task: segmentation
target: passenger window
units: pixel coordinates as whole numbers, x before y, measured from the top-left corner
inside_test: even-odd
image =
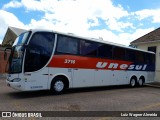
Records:
[[[135,54],[136,58],[136,62],[141,62],[139,63],[145,62],[145,53],[144,53],[140,51],[136,51],[136,56]]]
[[[155,62],[155,55],[153,54],[147,53],[146,56],[146,60],[147,58],[146,62],[150,64],[154,64]]]
[[[110,45],[105,44],[101,44],[98,48],[98,57],[107,58],[112,58],[112,46]]]
[[[133,61],[135,61],[136,60],[135,51],[133,50],[126,49],[126,60]]]
[[[75,38],[70,37],[66,36],[59,35],[58,38],[57,51],[58,53],[67,54],[78,54],[78,40]]]
[[[80,43],[80,55],[90,56],[95,57],[97,56],[98,44],[99,43],[89,41],[81,40]]]
[[[113,49],[114,52],[113,57],[114,55],[114,59],[121,60],[125,60],[125,49],[120,47],[114,47],[114,51]]]

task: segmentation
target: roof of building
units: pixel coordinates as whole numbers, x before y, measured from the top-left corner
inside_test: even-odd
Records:
[[[131,42],[131,44],[136,44],[140,43],[153,42],[160,41],[160,27],[158,28],[143,36]]]
[[[22,33],[26,31],[27,30],[22,29],[9,26],[7,30],[3,40],[2,43],[3,46],[11,46],[14,42],[17,36],[18,36]]]
[[[9,27],[16,35],[20,35],[21,33],[27,31],[23,29],[22,29],[9,26]]]

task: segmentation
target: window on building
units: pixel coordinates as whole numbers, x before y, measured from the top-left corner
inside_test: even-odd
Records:
[[[153,47],[148,47],[148,51],[152,51],[152,52],[156,53],[156,48],[158,47],[154,46],[151,46]]]

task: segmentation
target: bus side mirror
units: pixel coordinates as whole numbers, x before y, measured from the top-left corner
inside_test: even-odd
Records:
[[[11,48],[5,48],[4,53],[4,60],[7,60],[7,54],[6,50],[8,49],[11,50]]]
[[[4,51],[4,60],[7,60],[7,53],[8,52]]]

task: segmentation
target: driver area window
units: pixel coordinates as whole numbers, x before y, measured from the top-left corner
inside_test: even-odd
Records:
[[[53,33],[49,32],[36,32],[32,37],[30,41],[28,46],[27,47],[26,51],[25,66],[25,72],[30,72],[39,70],[45,66],[49,60],[52,54],[52,52],[54,44],[55,35]]]

